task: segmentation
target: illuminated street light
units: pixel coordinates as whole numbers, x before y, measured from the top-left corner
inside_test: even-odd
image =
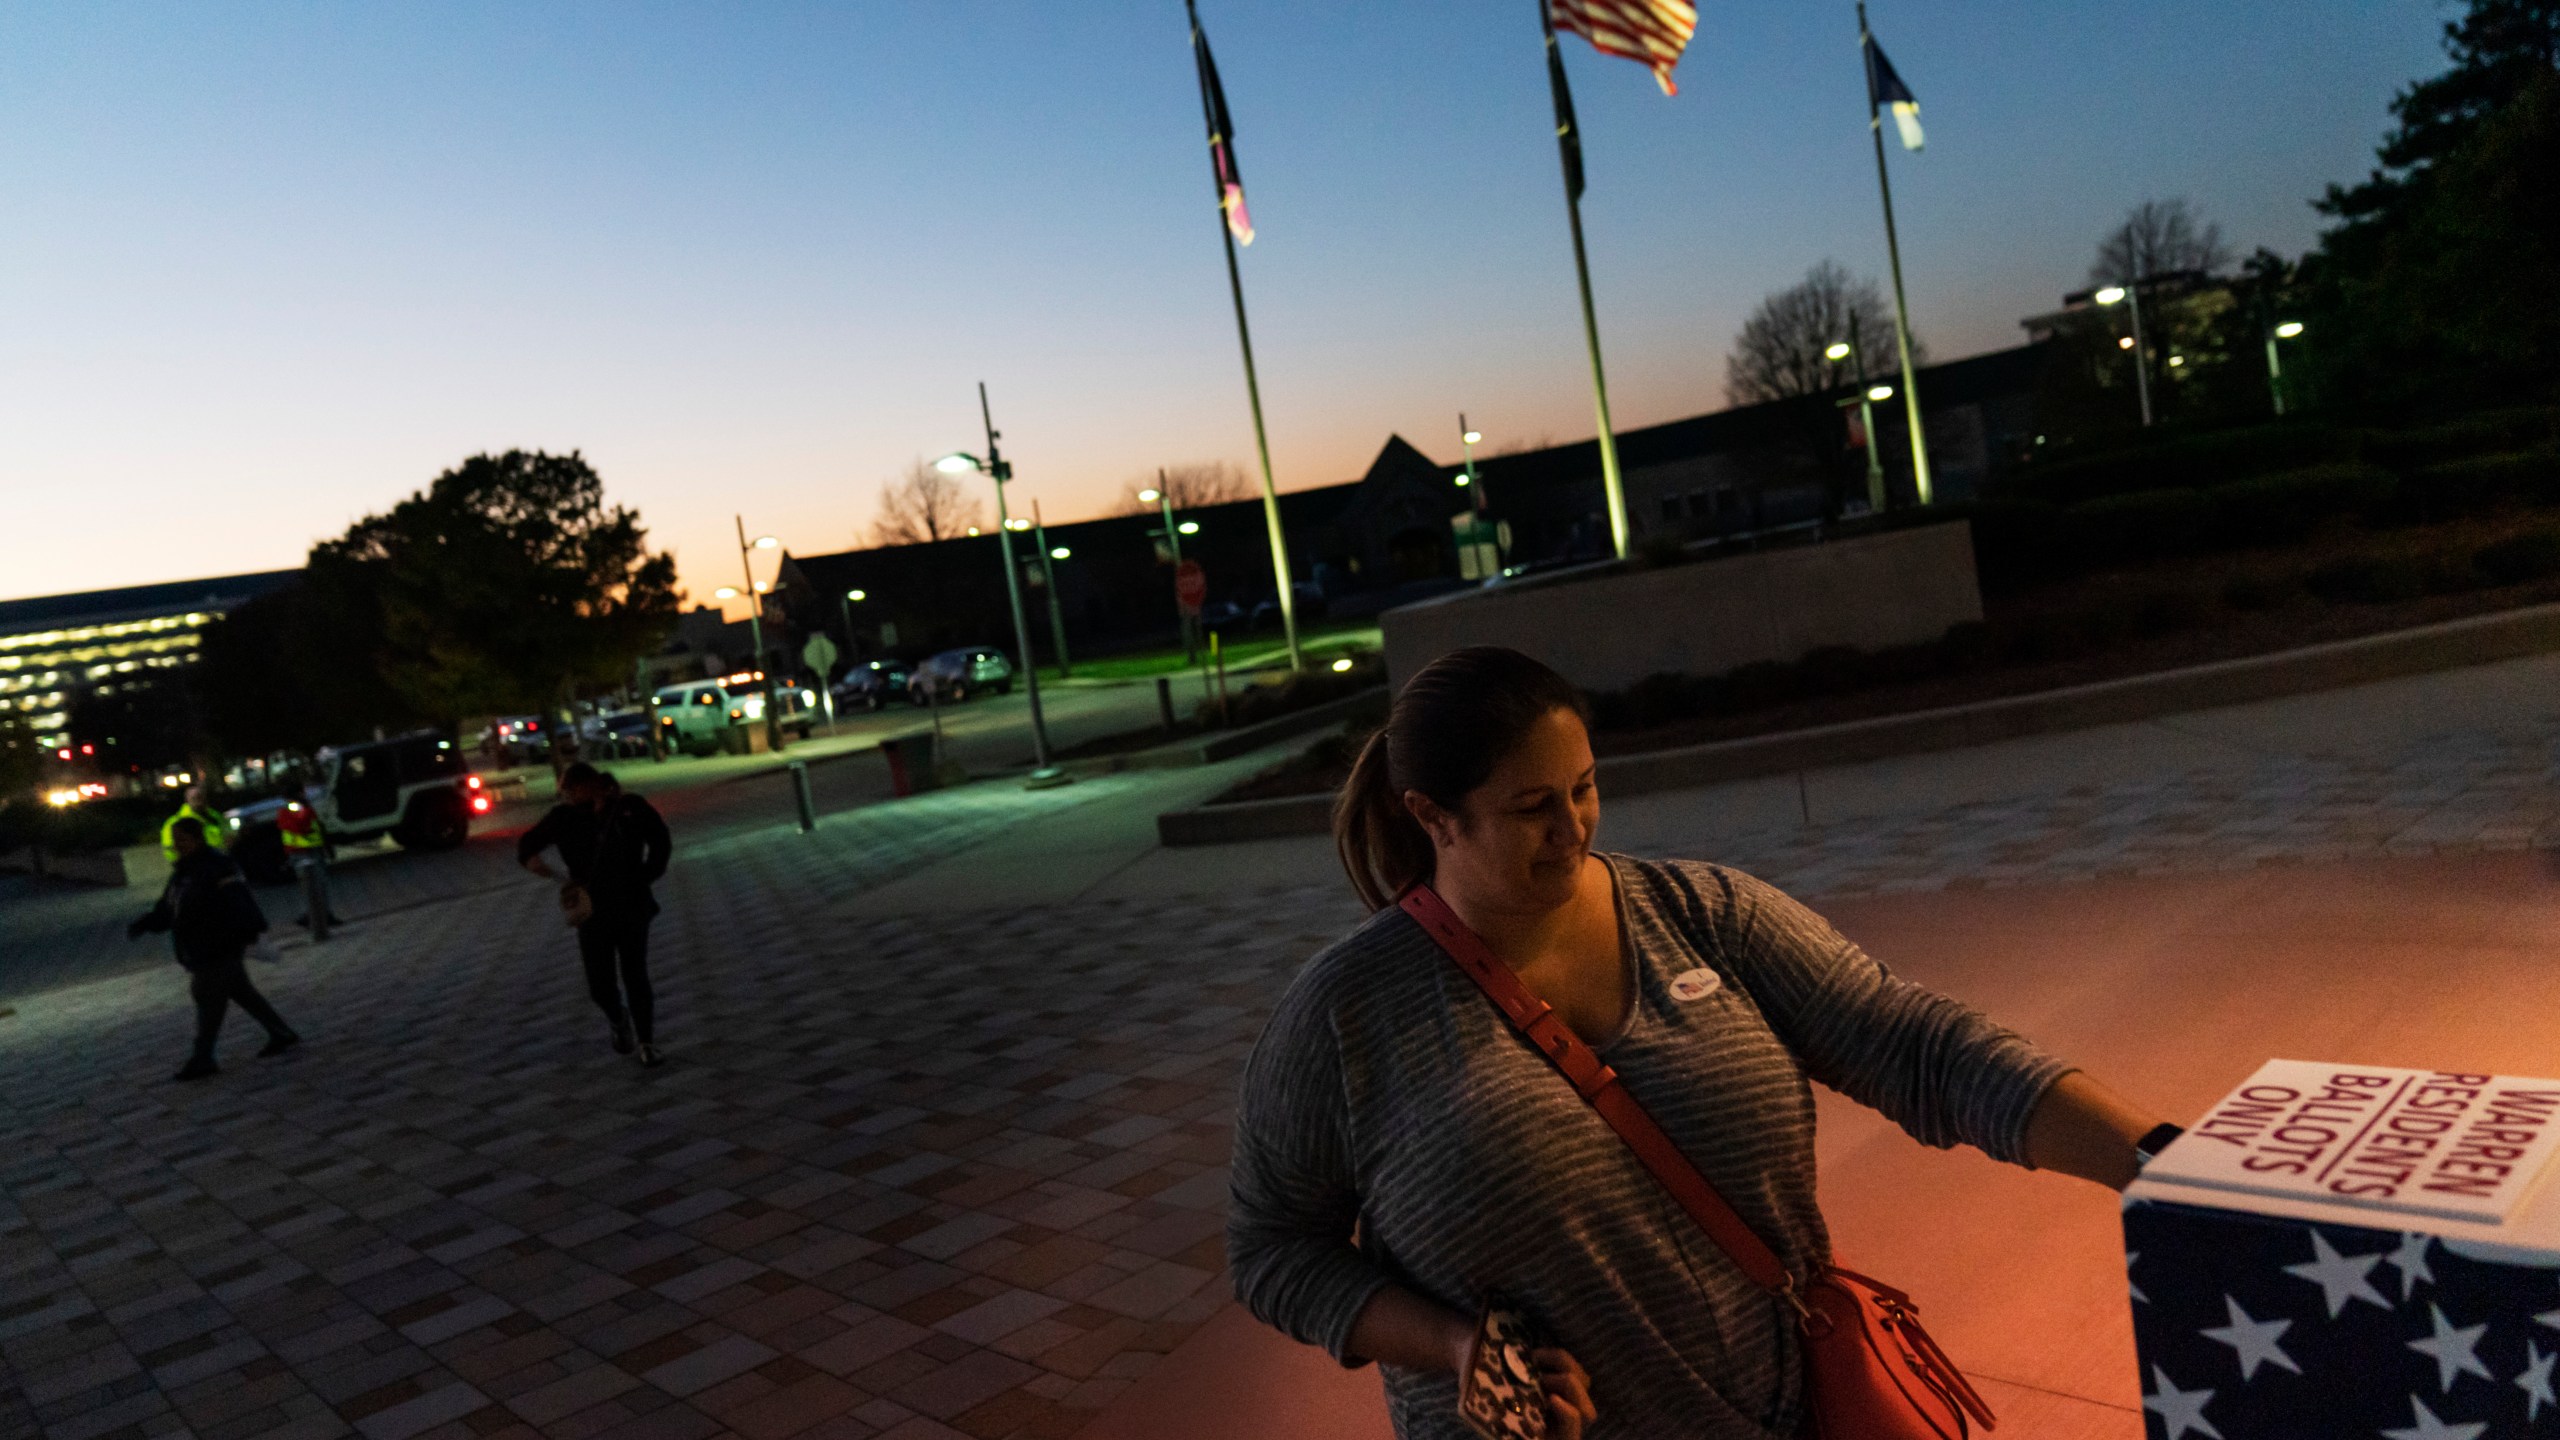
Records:
[[[1866,399],[1871,402],[1882,402],[1891,399],[1895,393],[1891,385],[1879,384],[1870,387],[1866,393]]]
[[[760,677],[764,703],[764,720],[768,749],[777,753],[784,748],[771,666],[766,655],[762,630],[762,597],[771,587],[753,577],[752,554],[754,550],[775,548],[779,542],[772,536],[761,536],[750,542],[744,529],[742,516],[735,516],[735,521],[744,575],[751,593],[750,621],[753,662],[750,668]],[[723,598],[735,595],[737,591],[731,590]]]
[[[1852,352],[1852,347],[1846,342],[1834,342],[1825,348],[1824,356],[1827,361],[1838,362],[1847,359]]]
[[[1196,521],[1183,521],[1176,528],[1179,534],[1190,535],[1198,533],[1200,526]]]
[[[1006,529],[1017,532],[1029,530],[1032,522],[1019,517],[1012,517],[1004,520],[1003,524]]]
[[[1038,680],[1011,542],[1016,524],[1007,513],[1005,485],[1013,477],[1010,465],[1002,459],[997,444],[1001,434],[994,429],[983,381],[979,384],[981,407],[989,453],[983,460],[967,452],[953,452],[934,463],[941,473],[956,474],[974,470],[985,475],[994,483],[998,505],[1000,552],[1029,704],[1035,763],[1031,783],[1039,788],[1068,783],[1070,779],[1051,762]]]
[[[2132,333],[2129,338],[2120,339],[2119,348],[2133,351],[2142,426],[2147,427],[2153,423],[2153,409],[2148,384],[2148,364],[2142,341],[2142,319],[2138,293],[2135,289],[2124,285],[2110,285],[2091,291],[2088,297],[2102,308],[2128,302]]]
[[[736,587],[723,586],[717,588],[714,593],[716,598],[724,599],[735,598],[741,593]]]
[[[2120,350],[2130,350],[2134,348],[2135,342],[2131,336],[2118,337],[2117,343]]]
[[[1483,437],[1480,432],[1473,430],[1467,430],[1462,433],[1462,443],[1470,446],[1476,443],[1481,443]]]
[[[2301,321],[2285,321],[2274,325],[2265,342],[2268,375],[2273,413],[2279,418],[2285,415],[2286,407],[2280,359],[2276,340],[2281,339],[2291,340],[2300,336],[2305,328]]]
[[[856,602],[861,602],[867,600],[867,591],[857,588],[846,592],[846,599]]]
[[[1053,560],[1065,560],[1071,558],[1071,551],[1068,546],[1053,547],[1048,553]]]
[[[1141,490],[1138,495],[1141,502],[1159,506],[1164,526],[1163,534],[1173,565],[1176,579],[1177,627],[1185,648],[1187,665],[1197,662],[1197,645],[1194,614],[1179,601],[1179,580],[1182,563],[1180,535],[1196,532],[1196,525],[1188,523],[1176,526],[1166,471],[1159,469],[1159,486]]]

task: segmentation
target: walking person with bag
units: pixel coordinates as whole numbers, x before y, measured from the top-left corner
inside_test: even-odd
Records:
[[[647,962],[648,928],[659,909],[651,888],[665,874],[671,854],[671,837],[663,820],[644,798],[624,793],[610,774],[582,762],[567,766],[560,779],[561,801],[518,841],[519,863],[546,880],[562,878],[543,858],[543,851],[556,848],[569,873],[560,886],[563,920],[574,929],[590,995],[609,1020],[612,1048],[652,1068],[664,1061],[654,1042],[654,994]]]
[[[235,861],[208,843],[203,821],[183,814],[169,824],[166,836],[177,857],[170,878],[155,908],[128,924],[129,939],[164,930],[170,934],[176,960],[188,972],[198,1020],[192,1054],[173,1079],[190,1082],[220,1073],[214,1052],[228,1008],[233,1002],[261,1024],[269,1037],[258,1058],[278,1056],[298,1046],[300,1038],[251,983],[242,956],[268,925]]]
[[[1896,977],[1800,904],[1752,876],[1699,861],[1642,861],[1592,849],[1599,811],[1582,698],[1566,680],[1518,651],[1481,646],[1448,654],[1413,676],[1358,759],[1336,809],[1336,844],[1371,919],[1311,961],[1285,993],[1246,1067],[1236,1125],[1227,1249],[1240,1297],[1257,1317],[1352,1364],[1379,1361],[1399,1437],[1642,1437],[1646,1440],[1953,1440],[1992,1417],[1892,1288],[1835,1267],[1815,1190],[1813,1081],[1879,1110],[1926,1145],[1973,1144],[1999,1159],[2122,1187],[2176,1130],[1961,1004]]]

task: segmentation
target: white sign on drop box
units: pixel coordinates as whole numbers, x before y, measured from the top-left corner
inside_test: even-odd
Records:
[[[2560,1080],[2272,1059],[2144,1168],[2147,1179],[2496,1224],[2504,1222],[2534,1186],[2560,1146]]]

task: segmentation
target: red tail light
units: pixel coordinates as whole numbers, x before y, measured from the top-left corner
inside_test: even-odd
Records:
[[[466,786],[470,789],[476,791],[483,788],[483,779],[474,774],[466,777]]]
[[[471,808],[475,814],[486,814],[490,808],[490,802],[486,794],[475,794],[471,800]]]

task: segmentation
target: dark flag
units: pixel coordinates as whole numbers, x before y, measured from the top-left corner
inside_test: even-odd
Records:
[[[1578,202],[1585,190],[1585,176],[1577,124],[1565,71],[1556,38],[1551,27],[1546,34],[1546,54],[1555,114],[1555,124],[1568,199]]]
[[[1234,129],[1209,43],[1193,9],[1191,13],[1191,33],[1204,107],[1215,183],[1227,226],[1238,243],[1249,245],[1255,236],[1233,147]]]
[[[1919,117],[1918,102],[1873,38],[1869,34],[1866,38],[1867,68],[1871,122],[1877,121],[1880,107],[1890,106],[1906,150],[1916,152],[1923,148],[1924,139]]]

